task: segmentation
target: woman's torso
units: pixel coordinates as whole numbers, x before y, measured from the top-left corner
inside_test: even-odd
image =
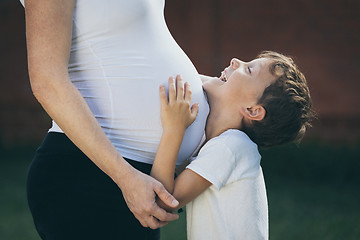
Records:
[[[193,152],[203,136],[206,119],[209,109],[202,88],[200,79],[194,66],[172,37],[166,25],[163,12],[165,0],[77,0],[75,8],[73,26],[73,34],[69,66],[70,79],[79,90],[106,134],[114,145],[123,156],[132,159],[143,162],[152,163],[159,143],[162,131],[160,116],[160,105],[158,88],[161,83],[166,84],[169,77],[180,73],[184,80],[191,84],[193,95],[192,102],[200,102],[200,110],[196,120],[186,131],[179,155],[177,164],[181,163]],[[62,131],[59,127],[54,123],[50,131]]]

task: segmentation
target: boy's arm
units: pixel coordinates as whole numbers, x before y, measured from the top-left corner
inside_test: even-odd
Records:
[[[191,108],[191,92],[189,84],[184,84],[181,77],[177,76],[176,80],[172,77],[169,78],[169,101],[167,98],[164,86],[160,86],[161,116],[161,120],[163,129],[163,133],[160,142],[151,172],[151,176],[152,176],[161,182],[168,191],[172,192],[174,185],[174,174],[177,157],[182,141],[186,128],[195,120],[198,110],[198,105],[194,104]]]
[[[184,134],[185,130],[180,127],[172,131],[164,130],[161,139],[157,152],[152,168],[151,172],[151,176],[160,181],[164,185],[165,189],[172,193],[174,188],[174,182],[175,168],[177,157],[181,144]]]
[[[173,196],[178,200],[179,204],[176,208],[170,208],[166,205],[159,199],[157,199],[158,205],[163,208],[170,212],[173,212],[181,208],[201,194],[204,191],[212,185],[212,183],[208,181],[204,178],[189,169],[185,169],[175,180],[174,187]]]
[[[151,172],[151,175],[162,183],[169,192],[172,193],[178,197],[179,204],[177,208],[170,208],[158,200],[158,204],[169,211],[173,211],[180,208],[193,199],[212,184],[191,170],[185,169],[174,181],[174,174],[177,157],[186,128],[195,120],[198,109],[197,104],[190,108],[191,96],[191,92],[188,84],[183,84],[181,77],[177,76],[176,81],[172,78],[169,79],[169,100],[167,100],[165,89],[162,85],[160,88],[161,112],[161,117],[163,128],[163,132]]]
[[[178,209],[184,206],[191,201],[212,185],[213,184],[193,171],[189,169],[185,169],[175,180],[174,190],[173,192],[173,196],[178,200],[179,204],[176,208],[169,208],[168,206],[164,206],[164,210],[165,209],[169,211],[173,211]]]

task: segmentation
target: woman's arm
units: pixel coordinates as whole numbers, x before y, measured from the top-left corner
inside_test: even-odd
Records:
[[[177,76],[176,80],[172,77],[169,78],[169,101],[167,98],[164,85],[161,85],[159,90],[161,106],[161,119],[163,130],[162,136],[160,142],[151,172],[151,175],[163,183],[166,189],[171,192],[173,191],[174,179],[174,174],[177,157],[183,138],[186,128],[195,120],[198,110],[198,105],[194,104],[190,109],[191,99],[191,92],[189,83],[184,84],[181,76]]]
[[[164,206],[159,200],[159,204],[169,211],[175,210],[183,206],[197,196],[212,184],[208,181],[190,170],[186,169],[174,180],[175,165],[177,157],[186,128],[195,120],[199,105],[195,104],[190,108],[191,98],[191,92],[190,87],[186,82],[185,88],[181,77],[177,76],[176,81],[171,77],[169,80],[169,101],[167,98],[164,86],[160,86],[161,118],[163,128],[163,132],[154,163],[152,168],[151,175],[160,181],[170,193],[172,193],[177,196],[180,203],[178,207],[174,208]]]
[[[158,181],[136,170],[127,163],[117,151],[102,130],[82,96],[70,81],[68,73],[68,64],[70,52],[72,28],[72,22],[75,0],[25,0],[26,27],[29,75],[33,93],[48,114],[60,127],[69,138],[102,170],[114,180],[121,189],[128,206],[144,227],[158,228],[167,223],[156,220],[167,221],[175,220],[177,216],[169,213],[158,207],[155,201],[156,194],[170,206],[177,202],[164,188]]]

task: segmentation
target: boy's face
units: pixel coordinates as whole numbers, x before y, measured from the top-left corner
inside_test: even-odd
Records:
[[[250,62],[244,62],[238,59],[234,58],[230,62],[229,67],[228,65],[221,74],[220,78],[215,78],[204,83],[203,87],[207,94],[211,105],[212,99],[224,105],[230,105],[239,104],[243,107],[247,108],[257,104],[258,101],[261,97],[266,87],[267,87],[275,81],[275,77],[270,73],[269,68],[270,60],[266,58],[255,59]]]

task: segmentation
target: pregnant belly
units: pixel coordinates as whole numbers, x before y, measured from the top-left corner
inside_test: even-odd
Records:
[[[113,144],[124,157],[147,163],[153,163],[162,132],[160,116],[159,85],[164,83],[167,88],[168,78],[177,74],[181,74],[184,80],[190,83],[193,95],[192,99],[192,103],[198,102],[200,105],[199,113],[195,121],[186,131],[176,164],[181,164],[196,148],[203,137],[206,119],[209,111],[208,105],[203,92],[200,78],[195,68],[187,56],[181,51],[172,51],[168,49],[168,51],[157,52],[148,56],[133,54],[127,55],[123,53],[118,55],[117,64],[111,64],[103,63],[102,70],[106,77],[99,81],[87,81],[86,85],[92,85],[89,91],[79,88],[101,126]],[[91,77],[97,74],[92,73]]]

